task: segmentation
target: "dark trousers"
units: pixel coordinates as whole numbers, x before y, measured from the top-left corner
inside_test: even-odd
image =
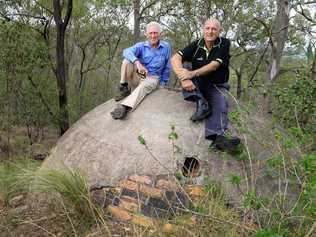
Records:
[[[205,124],[205,138],[210,138],[215,136],[213,135],[223,135],[227,129],[228,125],[228,103],[226,98],[229,87],[228,83],[218,84],[212,84],[207,81],[197,80],[193,80],[194,84],[196,85],[198,89],[194,91],[190,92],[183,90],[183,95],[185,100],[192,101],[197,101],[198,99],[205,98],[212,110],[212,114],[206,119]]]

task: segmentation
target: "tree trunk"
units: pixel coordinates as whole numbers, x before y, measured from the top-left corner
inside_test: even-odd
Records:
[[[138,42],[140,38],[140,17],[141,19],[140,12],[140,0],[133,0],[134,14],[134,43]]]
[[[202,13],[200,17],[201,22],[200,22],[202,26],[205,22],[205,21],[211,18],[211,7],[212,1],[208,0],[202,2],[203,6],[202,10],[201,8]]]
[[[288,0],[278,0],[277,5],[277,14],[274,21],[274,25],[273,30],[271,36],[271,60],[269,66],[269,72],[268,79],[271,81],[276,80],[274,79],[278,76],[280,69],[280,64],[284,47],[287,39],[288,34],[289,16],[289,4]]]
[[[275,81],[280,71],[280,64],[284,47],[288,36],[289,16],[289,9],[290,9],[288,0],[277,0],[277,13],[275,17],[273,26],[270,38],[271,50],[270,61],[268,67],[266,83],[264,95],[264,112],[269,112],[269,98],[270,90],[274,81]]]
[[[237,99],[240,99],[242,94],[242,72],[241,70],[238,72],[236,72],[237,80]]]
[[[69,127],[68,101],[67,100],[67,89],[66,85],[67,79],[68,74],[65,59],[65,34],[66,30],[72,11],[72,4],[73,6],[72,0],[68,0],[67,5],[67,9],[65,19],[62,19],[62,8],[59,0],[53,0],[53,6],[54,10],[53,13],[56,26],[57,37],[56,42],[56,73],[58,90],[59,98],[59,118],[60,136],[67,131]]]
[[[314,57],[312,66],[311,73],[312,80],[316,81],[316,46],[314,49]]]

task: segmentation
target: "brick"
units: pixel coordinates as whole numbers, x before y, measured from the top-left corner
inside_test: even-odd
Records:
[[[118,183],[119,187],[134,191],[137,191],[138,190],[138,186],[136,182],[128,180],[124,180]]]
[[[140,191],[149,196],[150,197],[162,198],[163,196],[163,191],[159,189],[145,185],[140,185]]]
[[[169,180],[161,179],[159,180],[158,180],[156,184],[156,188],[168,190],[172,190],[175,191],[179,189],[179,188],[177,184]]]
[[[117,219],[121,221],[125,221],[126,222],[131,220],[132,218],[132,216],[126,211],[120,208],[115,206],[109,205],[107,208],[107,209],[115,219]]]
[[[143,216],[137,215],[133,215],[131,222],[137,225],[139,225],[147,228],[154,227],[154,223],[153,222],[150,218]]]
[[[121,207],[131,212],[137,212],[139,208],[137,204],[133,202],[122,199],[120,199],[120,202],[119,207]]]
[[[153,183],[153,179],[150,177],[146,175],[135,175],[137,174],[130,176],[129,179],[130,180],[134,181],[138,183],[142,183],[148,185],[152,185]]]
[[[162,198],[163,195],[163,191],[153,187],[143,184],[138,184],[134,181],[128,180],[124,180],[119,183],[119,187],[133,191],[138,192],[140,192],[148,196],[153,197]]]
[[[190,185],[187,187],[186,186],[186,191],[191,198],[194,199],[198,199],[202,197],[203,197],[204,193],[204,190],[202,186],[198,186]]]

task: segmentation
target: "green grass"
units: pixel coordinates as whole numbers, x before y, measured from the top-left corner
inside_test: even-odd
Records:
[[[16,158],[8,161],[4,161],[0,162],[0,192],[3,196],[6,203],[13,197],[20,194],[27,194],[29,185],[33,177],[35,172],[40,165],[40,163],[31,159],[27,158],[16,157]]]

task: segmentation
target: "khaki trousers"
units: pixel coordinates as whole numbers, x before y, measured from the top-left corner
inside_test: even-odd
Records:
[[[136,68],[137,69],[135,65],[130,63],[128,60],[124,59],[122,63],[121,72],[121,83],[128,82],[130,86],[132,89],[132,93],[121,102],[120,104],[130,107],[133,109],[135,109],[139,103],[143,100],[145,96],[153,91],[158,88],[159,82],[158,77],[154,76],[148,76],[144,78],[140,78],[142,77],[136,72]]]

